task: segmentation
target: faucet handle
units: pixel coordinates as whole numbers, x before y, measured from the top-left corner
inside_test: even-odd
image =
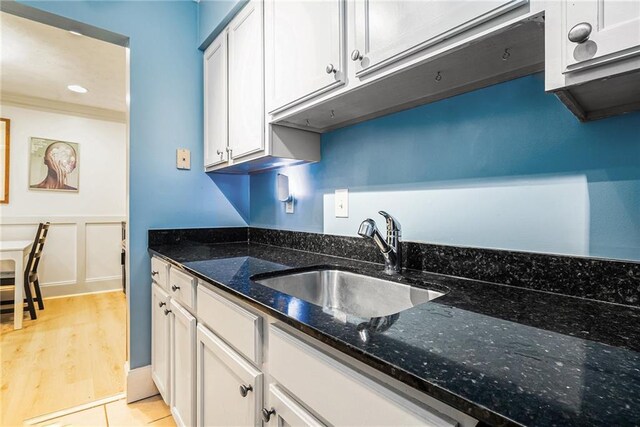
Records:
[[[379,214],[383,216],[385,218],[387,226],[387,233],[393,233],[397,232],[398,234],[401,230],[401,227],[399,222],[392,216],[386,212],[384,211],[379,211]]]

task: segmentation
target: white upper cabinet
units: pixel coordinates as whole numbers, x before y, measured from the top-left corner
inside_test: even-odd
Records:
[[[228,28],[229,58],[229,147],[231,151],[231,158],[236,159],[249,154],[264,150],[264,120],[263,23],[263,1],[255,0],[247,4],[232,21]]]
[[[585,67],[585,61],[596,60],[600,63],[617,59],[622,55],[638,55],[640,51],[640,1],[626,0],[594,0],[586,1],[566,1],[566,31],[564,39],[567,70],[576,70]]]
[[[545,89],[554,93],[580,121],[589,121],[640,109],[640,0],[563,0],[547,2],[545,13]]]
[[[345,67],[345,4],[344,0],[302,1],[289,1],[267,0],[265,4],[265,15],[266,37],[265,43],[266,63],[267,112],[271,113],[281,110],[318,95],[344,83],[346,78]]]
[[[364,0],[354,0],[352,24],[354,42],[349,56],[356,64],[356,75],[361,76],[385,66],[397,60],[417,52],[480,24],[528,2],[525,0],[423,0],[419,1],[411,0],[378,1]]]
[[[227,173],[246,173],[265,170],[286,164],[290,165],[320,161],[320,136],[308,130],[290,129],[285,131],[266,123],[265,105],[264,28],[263,0],[252,0],[246,4],[208,48],[204,53],[204,171],[223,171]],[[324,78],[329,78],[325,71]]]
[[[222,32],[204,52],[204,133],[205,143],[204,147],[205,167],[216,165],[227,161],[227,148],[228,134],[227,130],[228,114],[227,106],[228,102],[227,81],[227,32]]]

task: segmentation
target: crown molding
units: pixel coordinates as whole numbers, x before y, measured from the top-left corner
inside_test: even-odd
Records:
[[[101,120],[123,123],[127,123],[127,116],[126,112],[65,102],[30,96],[6,92],[0,93],[0,104],[10,105],[43,111],[72,115]]]

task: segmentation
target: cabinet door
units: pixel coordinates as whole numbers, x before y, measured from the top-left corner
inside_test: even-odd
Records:
[[[190,313],[174,300],[171,300],[172,321],[171,362],[171,411],[178,426],[192,426],[195,421],[195,393],[196,385],[195,381],[196,355],[196,320]]]
[[[231,150],[231,158],[236,159],[260,151],[264,150],[264,77],[263,54],[263,5],[261,0],[253,0],[244,7],[228,26],[229,58],[229,146]]]
[[[169,295],[158,285],[154,283],[152,286],[152,355],[151,361],[152,373],[152,378],[165,402],[170,405],[170,328]]]
[[[269,391],[269,410],[273,411],[269,420],[269,425],[275,427],[281,427],[285,426],[296,427],[298,426],[303,427],[307,426],[314,427],[320,427],[325,425],[317,419],[283,391],[280,387],[274,384],[270,384]]]
[[[227,161],[228,125],[227,61],[227,34],[224,30],[204,52],[204,149],[205,167],[217,165]]]
[[[263,374],[245,360],[213,333],[203,326],[198,324],[197,341],[197,426],[259,426],[261,422],[260,411],[262,407],[262,384]]]
[[[398,60],[435,44],[489,20],[514,8],[527,3],[527,0],[476,0],[428,1],[400,0],[388,1],[354,0],[353,26],[354,30],[354,42],[350,55],[356,63],[356,75],[361,76],[386,66]]]
[[[346,78],[344,58],[345,54],[344,19],[345,0],[304,1],[298,0],[289,1],[268,0],[265,4],[266,39],[265,43],[268,109],[270,113],[277,112],[345,83]]]
[[[640,1],[634,0],[585,0],[583,1],[565,1],[566,13],[566,24],[563,36],[565,45],[566,62],[569,70],[583,69],[592,59],[600,63],[640,54]],[[578,24],[588,24],[592,27],[587,41],[580,43],[569,41],[569,31]]]

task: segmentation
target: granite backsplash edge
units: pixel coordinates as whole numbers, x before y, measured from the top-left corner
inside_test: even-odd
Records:
[[[484,281],[625,305],[640,307],[640,262],[601,259],[585,257],[442,245],[403,241],[404,264],[406,268]],[[369,262],[383,263],[383,259],[376,247],[362,238],[314,233],[249,227],[232,227],[228,228],[214,228],[149,230],[149,247],[190,242],[208,244],[217,244],[237,242],[248,242],[318,253]]]

